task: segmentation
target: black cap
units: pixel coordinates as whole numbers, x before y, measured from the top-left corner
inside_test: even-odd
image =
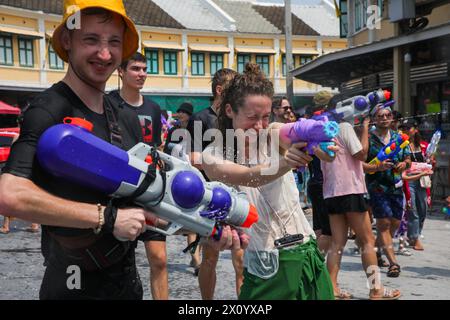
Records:
[[[177,114],[179,112],[184,112],[190,115],[194,114],[193,113],[193,108],[192,104],[188,103],[189,102],[185,102],[181,104],[177,110]]]

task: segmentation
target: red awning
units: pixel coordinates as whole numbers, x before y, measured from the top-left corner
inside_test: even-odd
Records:
[[[12,106],[1,101],[0,102],[0,114],[14,114],[19,115],[21,112],[22,111],[18,108]]]

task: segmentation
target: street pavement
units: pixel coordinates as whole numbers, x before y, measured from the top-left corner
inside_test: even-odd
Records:
[[[386,267],[382,272],[382,282],[387,286],[400,289],[402,293],[402,299],[411,300],[432,300],[441,299],[448,300],[450,296],[450,220],[445,220],[443,214],[435,213],[427,218],[423,232],[425,251],[420,252],[412,250],[413,256],[397,256],[402,269],[400,278],[386,278]],[[44,272],[43,261],[40,251],[40,234],[26,232],[27,223],[15,220],[12,224],[12,231],[6,235],[0,234],[0,300],[38,299],[39,287]],[[186,238],[182,236],[168,237],[168,259],[170,299],[179,300],[192,300],[201,298],[193,268],[189,266],[190,256],[182,252],[186,245]],[[348,241],[343,257],[339,281],[341,288],[351,292],[358,299],[367,299],[368,293],[367,281],[362,271],[360,255],[352,255],[353,241]],[[231,261],[231,255],[229,250],[221,253],[217,271],[217,281],[215,299],[222,300],[231,300],[236,299],[235,289],[234,272]],[[149,269],[143,244],[140,243],[137,249],[137,264],[144,287],[144,299],[151,299],[149,284]]]

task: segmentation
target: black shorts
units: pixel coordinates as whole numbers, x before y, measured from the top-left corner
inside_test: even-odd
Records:
[[[331,230],[329,221],[328,212],[324,202],[323,195],[323,186],[320,184],[309,184],[308,187],[308,196],[310,199],[312,205],[313,215],[313,230],[315,231],[320,230],[323,235],[331,236]]]
[[[150,241],[166,241],[166,236],[158,232],[156,232],[152,230],[147,230],[138,237],[138,240],[145,242]]]
[[[329,214],[344,214],[348,212],[360,212],[362,213],[368,211],[368,206],[367,201],[364,197],[364,194],[351,194],[347,195],[341,196],[325,199],[325,204],[327,208]]]
[[[41,285],[39,296],[40,300],[143,300],[143,287],[134,261],[135,257],[135,250],[130,250],[128,256],[118,263],[103,270],[90,272],[78,269],[77,271],[73,269],[69,272],[70,268],[75,266],[54,266],[51,262],[47,265]],[[70,279],[77,273],[79,274],[80,288],[71,288],[67,285],[74,283]]]

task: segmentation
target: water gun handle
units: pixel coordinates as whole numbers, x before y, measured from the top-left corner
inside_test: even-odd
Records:
[[[328,149],[329,146],[335,146],[335,143],[333,142],[321,142],[319,145],[320,148],[331,157],[335,157],[335,155],[336,155],[334,151]]]

